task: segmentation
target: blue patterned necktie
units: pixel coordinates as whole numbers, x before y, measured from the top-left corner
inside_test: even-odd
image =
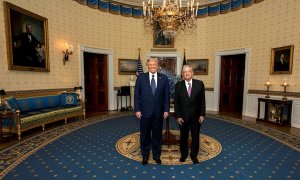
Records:
[[[154,75],[152,75],[151,83],[151,87],[153,95],[155,94],[156,87],[155,78],[154,80]]]

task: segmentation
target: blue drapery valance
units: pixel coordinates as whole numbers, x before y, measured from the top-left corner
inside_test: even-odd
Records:
[[[81,3],[79,4],[85,5],[91,8],[98,9],[102,11],[109,12],[113,14],[122,15],[127,17],[142,18],[143,16],[143,11],[142,6],[125,5],[118,2],[110,1],[112,0],[76,0],[76,2]],[[209,16],[214,16],[220,14],[224,14],[229,12],[238,10],[242,8],[248,7],[256,3],[262,2],[263,0],[227,0],[216,3],[200,6],[198,9],[198,13],[197,17],[199,18],[203,18]]]

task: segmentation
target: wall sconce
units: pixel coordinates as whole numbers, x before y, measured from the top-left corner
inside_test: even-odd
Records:
[[[63,50],[62,49],[63,56],[64,54],[63,59],[63,65],[65,65],[65,62],[68,61],[69,61],[69,55],[72,55],[73,53],[73,46],[72,45],[68,45],[68,43],[66,43],[65,48],[67,49]]]
[[[6,94],[4,89],[0,89],[0,107],[2,104],[2,96]]]
[[[269,93],[270,95],[269,87],[271,86],[271,82],[270,84],[269,79],[265,84],[266,87],[267,85],[267,89],[265,98],[270,98]]]
[[[283,96],[282,100],[287,100],[286,93],[286,89],[288,85],[289,87],[289,85],[286,80],[286,78],[285,78],[283,83],[284,84],[280,85],[284,87]]]

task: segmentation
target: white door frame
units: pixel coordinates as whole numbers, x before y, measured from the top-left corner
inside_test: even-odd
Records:
[[[83,45],[80,45],[80,61],[79,66],[80,71],[79,75],[80,83],[83,88],[83,99],[84,97],[85,91],[84,86],[85,88],[84,79],[84,52],[87,52],[97,54],[102,54],[107,55],[108,59],[107,67],[108,71],[107,70],[108,89],[108,110],[114,110],[115,105],[114,98],[114,90],[113,86],[114,82],[113,69],[113,54],[112,50],[106,49],[101,49],[87,46]]]
[[[247,48],[242,48],[238,49],[228,50],[220,51],[216,51],[215,56],[215,68],[214,95],[214,105],[213,110],[215,111],[219,111],[219,107],[220,89],[220,83],[221,65],[221,57],[226,55],[230,55],[245,54],[245,65],[244,84],[243,103],[242,115],[245,115],[247,102],[248,83],[248,79],[249,59],[249,49]]]

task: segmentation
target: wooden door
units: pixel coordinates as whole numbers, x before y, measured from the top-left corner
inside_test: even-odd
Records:
[[[242,114],[243,102],[244,83],[245,61],[245,55],[243,54],[241,55],[236,55],[222,56],[221,59],[221,69],[220,94],[219,111],[222,112],[233,112]]]
[[[86,53],[85,51],[84,56],[84,75],[85,87],[86,107],[87,111],[101,111],[108,110],[108,95],[107,68],[107,55],[100,54]]]

